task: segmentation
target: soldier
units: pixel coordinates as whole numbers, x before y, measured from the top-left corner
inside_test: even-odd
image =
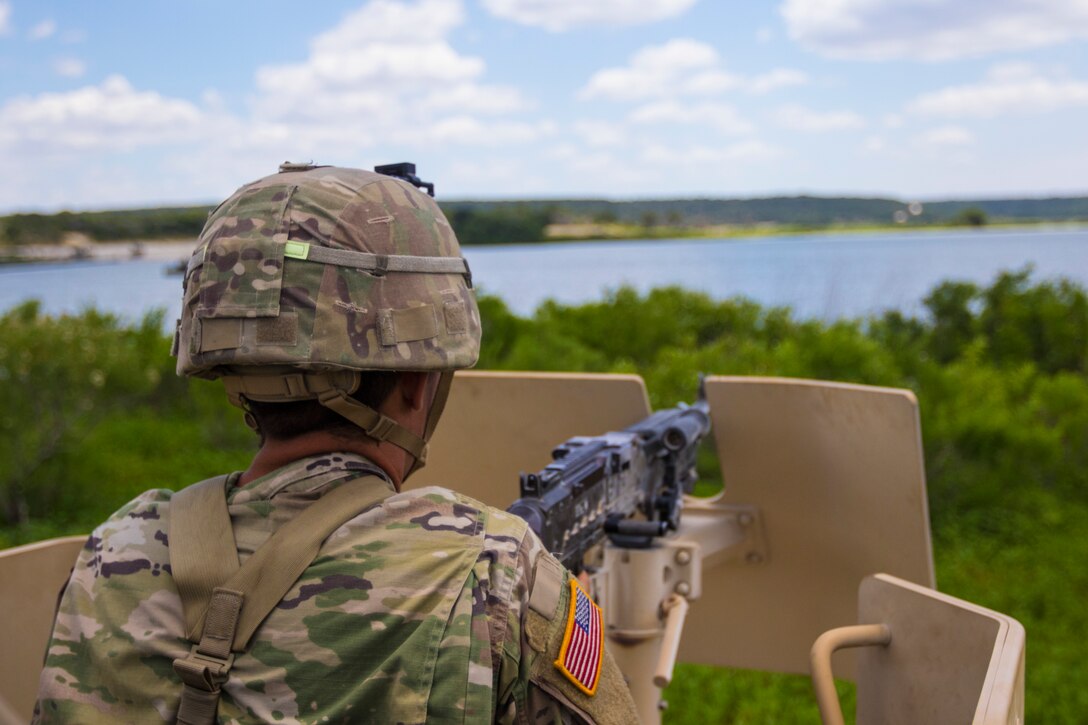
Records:
[[[188,267],[174,348],[180,375],[223,380],[228,395],[260,436],[261,447],[246,471],[211,479],[178,492],[151,490],[125,506],[92,533],[63,595],[40,683],[36,720],[42,722],[548,722],[635,722],[634,706],[618,669],[603,648],[600,611],[519,518],[443,488],[401,491],[403,480],[425,462],[426,444],[441,414],[454,370],[473,366],[479,354],[480,322],[467,266],[447,220],[411,172],[392,176],[351,169],[287,164],[277,173],[243,187],[212,212]]]

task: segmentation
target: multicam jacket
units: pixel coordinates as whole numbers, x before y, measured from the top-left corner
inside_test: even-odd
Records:
[[[565,592],[555,608],[554,622],[530,610],[532,576],[539,557],[550,558],[523,520],[438,486],[394,494],[390,484],[390,497],[344,524],[327,539],[318,556],[259,628],[248,650],[237,656],[219,704],[219,722],[365,722],[384,723],[473,722],[531,723],[597,719],[600,712],[611,711],[613,722],[630,712],[630,697],[608,655],[602,664],[601,687],[610,693],[594,700],[565,685],[553,667],[569,600]],[[122,508],[92,534],[77,562],[61,602],[40,683],[35,722],[161,722],[175,719],[182,686],[171,665],[188,653],[181,602],[171,577],[167,534],[172,492],[152,489]],[[229,489],[228,504],[240,560],[244,562],[276,529],[325,492],[353,477],[382,473],[363,457],[339,453],[304,458],[246,485]]]

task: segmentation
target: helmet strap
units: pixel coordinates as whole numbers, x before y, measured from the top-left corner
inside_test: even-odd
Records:
[[[379,442],[388,442],[405,450],[415,461],[410,473],[425,464],[427,452],[426,440],[416,435],[406,428],[387,416],[356,400],[340,389],[333,389],[321,393],[317,398],[319,403],[359,426],[367,436]]]
[[[442,371],[436,391],[428,415],[425,425],[422,440],[428,444],[446,405],[454,375],[454,371]],[[413,464],[405,474],[405,479],[425,465],[425,456],[421,458],[416,456]]]
[[[352,371],[339,371],[335,373],[302,372],[279,375],[230,375],[221,377],[232,403],[246,411],[245,401],[249,399],[273,402],[313,399],[358,426],[370,438],[378,442],[388,442],[401,448],[413,458],[413,464],[404,475],[404,479],[425,465],[429,440],[445,408],[454,375],[453,371],[442,371],[427,417],[422,438],[390,418],[350,396],[359,386],[359,373]],[[247,425],[253,419],[247,411]]]

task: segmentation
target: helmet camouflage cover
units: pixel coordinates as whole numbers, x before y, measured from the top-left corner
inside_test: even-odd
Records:
[[[444,371],[470,367],[478,360],[480,321],[468,271],[452,229],[434,200],[405,181],[369,171],[331,167],[307,167],[272,175],[242,187],[212,212],[191,258],[184,283],[183,309],[177,337],[178,374],[209,378],[252,372],[254,368],[285,367],[315,371],[354,370]]]
[[[280,402],[314,399],[361,427],[370,438],[399,445],[415,458],[414,470],[425,462],[427,442],[445,403],[453,370],[474,366],[479,354],[481,327],[469,270],[450,225],[433,199],[402,179],[363,170],[285,164],[279,173],[242,187],[212,212],[188,264],[183,287],[183,308],[174,342],[179,375],[222,379],[232,403],[246,409],[246,400]],[[360,370],[439,371],[443,374],[422,437],[349,396],[360,386]]]

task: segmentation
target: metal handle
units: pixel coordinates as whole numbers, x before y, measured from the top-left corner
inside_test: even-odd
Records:
[[[677,594],[672,594],[666,600],[663,607],[666,614],[666,624],[661,646],[659,658],[653,679],[654,684],[660,688],[666,688],[670,683],[678,652],[684,620],[690,605],[685,598]]]
[[[830,630],[825,632],[817,638],[810,652],[810,673],[822,721],[826,725],[844,725],[842,710],[834,684],[831,662],[832,653],[841,648],[879,645],[886,646],[891,642],[891,631],[886,624],[874,624],[843,627]]]

